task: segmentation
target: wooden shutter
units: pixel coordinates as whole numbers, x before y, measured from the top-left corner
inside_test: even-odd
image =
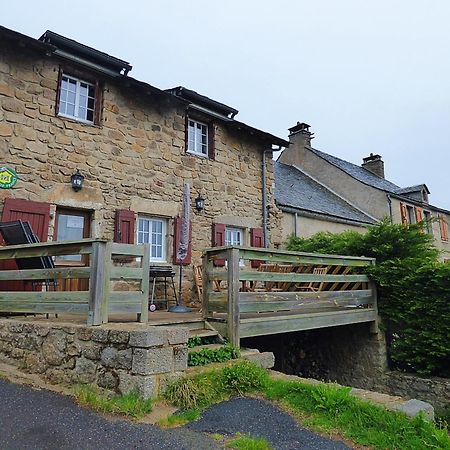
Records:
[[[414,208],[415,214],[416,222],[421,222],[423,219],[423,212],[422,208],[418,207],[416,207]]]
[[[214,247],[225,246],[226,227],[224,224],[220,224],[216,223],[212,225],[212,246]],[[214,260],[214,265],[217,266],[225,266],[225,259],[217,259],[219,260]]]
[[[2,221],[5,222],[19,220],[28,221],[33,231],[38,237],[41,242],[46,242],[48,239],[48,230],[50,214],[50,204],[19,199],[6,198],[2,215]]]
[[[134,211],[121,209],[116,211],[115,218],[115,224],[114,241],[119,243],[130,244],[134,244],[135,240],[135,215]]]
[[[99,125],[100,125],[101,121],[102,103],[102,93],[103,89],[98,79],[95,82],[95,89],[94,110],[94,115],[93,120],[94,124]]]
[[[408,214],[406,205],[402,202],[400,202],[400,204],[401,220],[402,224],[407,225],[408,223]]]
[[[25,200],[21,199],[6,198],[4,205],[1,221],[6,222],[20,220],[29,222],[31,228],[42,243],[48,241],[48,233],[50,213],[50,204]],[[0,291],[14,291],[31,290],[33,286],[29,283],[25,283],[22,281],[0,281]],[[17,266],[15,260],[4,260],[0,262],[0,270],[17,270]],[[1,245],[3,241],[0,236]]]
[[[187,112],[186,110],[185,121],[185,152],[189,151],[188,150],[189,129],[189,117]]]
[[[264,247],[264,238],[263,229],[261,228],[252,228],[250,231],[250,243],[251,247],[255,247],[260,248]],[[251,267],[253,268],[257,268],[261,265],[263,261],[259,260],[252,260],[251,263]]]
[[[179,247],[181,228],[181,218],[176,216],[174,223],[173,256],[173,263],[180,265],[180,261],[177,257]],[[189,227],[189,243],[187,251],[187,255],[183,262],[183,265],[187,265],[191,264],[192,256],[192,223],[190,220]]]
[[[208,123],[208,155],[209,159],[214,160],[215,160],[215,127],[213,122]]]
[[[62,82],[63,70],[61,66],[59,66],[58,78],[57,85],[56,95],[55,110],[55,115],[56,117],[59,113],[60,99],[60,97]]]
[[[439,218],[440,227],[441,239],[444,241],[448,241],[448,225],[446,221],[444,216],[440,215]]]

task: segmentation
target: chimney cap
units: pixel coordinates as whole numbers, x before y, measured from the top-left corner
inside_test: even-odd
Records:
[[[377,154],[369,153],[371,154],[367,157],[363,158],[363,164],[374,161],[381,161],[382,159],[381,155]]]
[[[299,132],[309,132],[310,125],[306,123],[297,122],[297,124],[287,130],[292,134]]]

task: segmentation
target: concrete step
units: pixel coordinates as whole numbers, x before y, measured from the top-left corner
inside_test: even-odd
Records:
[[[190,330],[190,337],[198,337],[202,338],[209,337],[213,337],[218,336],[218,332],[214,330],[204,329],[194,329]]]

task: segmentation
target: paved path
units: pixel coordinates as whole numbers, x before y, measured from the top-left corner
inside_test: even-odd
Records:
[[[111,420],[76,405],[71,398],[43,390],[39,391],[26,386],[16,385],[0,380],[0,449],[5,450],[88,450],[143,449],[212,450],[220,448],[217,442],[210,438],[206,433],[220,433],[226,435],[232,435],[238,431],[256,436],[263,436],[271,442],[275,450],[300,449],[317,450],[348,449],[344,444],[320,437],[298,426],[292,418],[269,403],[254,399],[237,398],[211,407],[198,422],[192,423],[185,427],[167,430],[151,425],[134,423],[121,420]]]

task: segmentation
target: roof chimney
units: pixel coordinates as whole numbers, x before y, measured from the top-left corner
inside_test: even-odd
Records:
[[[384,179],[385,178],[384,169],[384,163],[380,155],[371,153],[369,157],[363,158],[363,160],[362,167],[368,170],[374,174]]]
[[[289,138],[290,142],[300,143],[304,146],[311,147],[311,141],[314,137],[314,133],[309,131],[310,127],[309,124],[297,122],[296,125],[288,129],[290,134],[289,133]]]

